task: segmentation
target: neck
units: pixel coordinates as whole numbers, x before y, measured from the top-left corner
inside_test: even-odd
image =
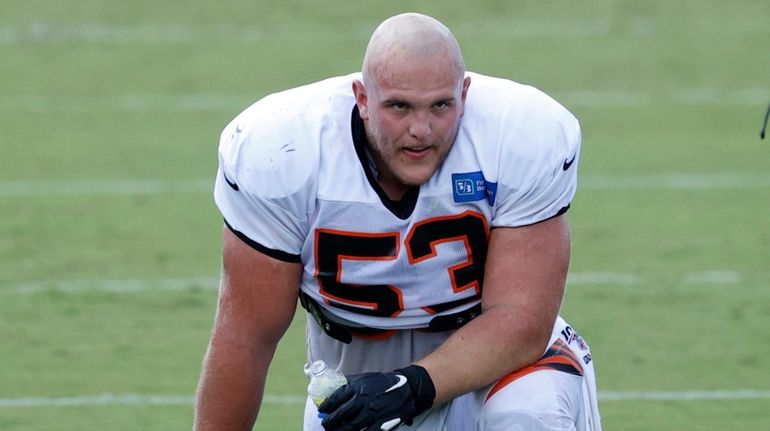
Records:
[[[380,174],[377,178],[377,182],[390,200],[395,201],[400,201],[411,187],[406,185],[391,175],[384,175]]]
[[[400,201],[410,188],[411,187],[405,184],[397,178],[388,170],[383,167],[384,162],[380,158],[376,156],[369,143],[366,147],[366,154],[369,167],[379,185],[385,193],[388,198],[393,201]]]

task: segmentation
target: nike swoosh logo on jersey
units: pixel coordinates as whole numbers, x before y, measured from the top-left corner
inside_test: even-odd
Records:
[[[576,159],[576,155],[577,154],[573,155],[572,159],[568,160],[565,159],[565,160],[562,167],[564,171],[568,170],[575,160]]]
[[[404,376],[399,374],[395,376],[398,378],[398,382],[397,382],[392,386],[385,391],[385,393],[387,393],[399,388],[405,385],[408,379]]]
[[[223,176],[227,184],[235,191],[239,191],[239,186],[234,182],[230,182],[223,170]]]

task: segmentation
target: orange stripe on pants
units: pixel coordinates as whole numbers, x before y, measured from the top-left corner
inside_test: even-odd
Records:
[[[486,401],[497,392],[512,382],[526,375],[537,371],[546,370],[555,370],[581,376],[583,375],[583,368],[578,359],[563,340],[558,339],[538,361],[528,366],[515,371],[500,379],[492,388],[486,398]]]

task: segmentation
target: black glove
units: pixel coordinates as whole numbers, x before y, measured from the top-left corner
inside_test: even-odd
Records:
[[[348,384],[340,388],[331,395],[319,406],[318,411],[329,415],[321,422],[326,431],[385,431],[392,430],[403,424],[411,425],[413,418],[430,408],[435,397],[435,388],[429,375],[424,368],[416,365],[411,365],[405,368],[386,373],[366,373],[348,376]]]

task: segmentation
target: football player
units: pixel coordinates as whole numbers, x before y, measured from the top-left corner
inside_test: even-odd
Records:
[[[214,199],[223,216],[223,262],[219,304],[197,394],[196,430],[248,430],[253,426],[260,407],[266,375],[276,346],[293,318],[298,297],[308,314],[306,347],[309,362],[320,359],[347,375],[348,382],[318,407],[307,401],[304,423],[305,431],[414,430],[426,431],[567,430],[600,430],[592,357],[585,341],[559,315],[570,257],[570,236],[566,212],[575,193],[581,136],[578,121],[561,105],[534,87],[466,71],[460,47],[449,29],[432,17],[411,13],[390,17],[376,28],[367,47],[361,71],[266,96],[236,117],[222,132]]]

